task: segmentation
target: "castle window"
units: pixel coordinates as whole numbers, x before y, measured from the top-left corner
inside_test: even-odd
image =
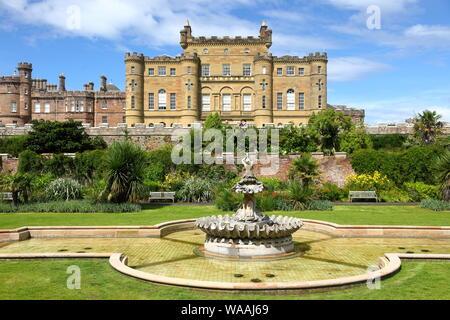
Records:
[[[17,120],[13,120],[12,123],[12,124],[16,124],[17,126],[18,122]]]
[[[107,103],[108,102],[104,101],[102,103],[102,109],[107,109]]]
[[[224,49],[224,54],[228,54],[229,53],[229,49]]]
[[[277,93],[277,108],[278,110],[282,110],[283,100],[283,93]]]
[[[322,109],[322,97],[320,94],[318,97],[318,108],[321,109]]]
[[[187,108],[190,109],[192,108],[191,96],[188,96],[187,99]]]
[[[158,109],[161,110],[166,110],[166,91],[164,89],[160,89],[158,93]]]
[[[7,86],[7,93],[11,93],[11,87],[9,86]]]
[[[11,105],[11,111],[12,113],[16,113],[17,111],[17,104],[16,102],[12,102]]]
[[[252,98],[251,94],[244,94],[243,97],[243,110],[246,111],[251,111],[252,99]]]
[[[192,74],[192,68],[193,67],[189,66],[187,68],[187,74]]]
[[[75,101],[71,101],[71,112],[75,112]]]
[[[243,67],[243,75],[246,76],[251,76],[251,65],[249,64],[244,64]]]
[[[50,113],[50,103],[45,103],[44,106],[44,112],[46,113]]]
[[[287,69],[287,75],[290,76],[294,76],[295,72],[294,66],[288,66]]]
[[[133,108],[134,110],[135,106],[135,96],[131,96],[131,108]]]
[[[28,95],[28,89],[25,89],[24,92],[25,95]]]
[[[266,96],[262,96],[262,108],[265,109],[266,109]]]
[[[108,117],[106,116],[102,116],[102,124],[107,124],[108,122]]]
[[[318,66],[318,73],[321,74],[322,72],[322,67],[320,66]]]
[[[304,68],[300,68],[299,67],[298,72],[300,76],[304,76],[305,74],[305,69]]]
[[[206,48],[204,50],[203,48],[203,53],[206,54],[210,51]]]
[[[136,71],[134,66],[131,66],[131,73],[134,74],[135,72]]]
[[[172,76],[176,76],[176,69],[175,68],[171,68],[170,71],[170,75]]]
[[[27,110],[28,110],[28,103],[25,103],[24,105],[24,109]]]
[[[164,66],[159,66],[158,69],[158,75],[161,76],[166,76],[166,67]]]
[[[35,113],[40,113],[41,112],[40,109],[40,103],[35,103]]]
[[[222,97],[222,107],[223,111],[231,111],[231,94],[223,94]]]
[[[223,76],[231,76],[231,65],[229,64],[223,64],[222,67],[222,72]]]
[[[170,108],[171,110],[175,110],[176,108],[176,93],[170,93]]]
[[[287,106],[287,110],[295,110],[295,93],[293,89],[289,89],[287,92],[287,100],[286,98]]]
[[[202,76],[205,77],[209,77],[210,75],[210,65],[208,64],[202,64]]]
[[[263,66],[262,69],[262,74],[265,74],[263,75],[267,74],[267,70],[266,66]]]
[[[155,75],[154,68],[149,68],[148,71],[149,76],[154,76]]]
[[[202,110],[205,111],[210,111],[210,95],[208,94],[203,94],[202,97]]]
[[[84,112],[84,101],[79,101],[79,112]]]
[[[148,106],[150,110],[153,110],[154,108],[154,93],[149,93],[148,96]]]
[[[300,110],[304,110],[305,108],[305,94],[303,93],[299,93],[299,108]]]
[[[277,68],[277,74],[278,76],[282,76],[283,74],[283,69],[281,68]]]
[[[249,54],[250,53],[250,49],[246,48],[244,51],[245,54]]]
[[[125,110],[126,108],[126,104],[124,101],[122,104],[122,109]]]

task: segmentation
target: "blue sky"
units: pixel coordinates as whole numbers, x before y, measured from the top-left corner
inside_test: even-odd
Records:
[[[175,55],[180,54],[179,31],[188,17],[195,36],[258,35],[260,22],[264,19],[273,30],[273,46],[271,50],[274,55],[305,55],[311,52],[327,51],[329,56],[329,104],[342,104],[365,109],[367,123],[400,122],[425,109],[435,110],[444,116],[445,122],[450,120],[450,0],[213,0],[71,0],[0,0],[0,75],[11,75],[19,61],[33,62],[34,78],[46,78],[51,83],[58,83],[58,73],[66,73],[68,89],[81,89],[85,83],[93,80],[98,88],[100,74],[104,74],[122,89],[124,85],[124,53],[128,51],[142,52],[149,56],[164,54]],[[380,13],[380,28],[367,28],[374,11],[366,12],[370,6],[376,6]]]

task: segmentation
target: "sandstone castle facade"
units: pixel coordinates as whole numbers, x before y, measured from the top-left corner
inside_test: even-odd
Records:
[[[180,44],[184,51],[178,57],[160,56],[152,58],[136,53],[125,55],[127,104],[126,113],[127,124],[132,126],[138,123],[144,123],[149,126],[160,124],[167,126],[181,124],[185,127],[204,120],[211,112],[218,112],[223,120],[231,124],[243,121],[261,127],[267,124],[282,125],[290,122],[296,125],[307,123],[311,114],[327,108],[327,54],[315,53],[305,57],[288,56],[276,57],[269,52],[272,42],[272,32],[263,21],[258,37],[210,38],[193,36],[188,20],[180,34]]]
[[[0,125],[13,124],[21,126],[33,120],[38,119],[58,121],[66,121],[70,119],[95,126],[105,125],[114,126],[125,121],[125,93],[121,91],[113,84],[108,84],[105,76],[101,76],[101,85],[98,91],[94,90],[94,83],[92,82],[84,85],[84,90],[76,91],[70,91],[66,90],[65,82],[66,78],[62,73],[59,77],[59,86],[52,84],[48,84],[46,79],[32,79],[32,68],[31,63],[18,63],[18,75],[0,77]]]

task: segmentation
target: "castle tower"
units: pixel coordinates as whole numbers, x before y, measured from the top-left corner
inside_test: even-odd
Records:
[[[27,123],[31,121],[32,103],[31,97],[32,93],[32,64],[25,62],[18,64],[18,68],[20,80],[19,93],[19,101],[17,105],[17,113],[20,119],[17,124],[21,125]]]
[[[186,127],[195,122],[199,121],[200,117],[200,99],[201,85],[199,81],[200,63],[199,57],[195,54],[186,54],[182,55],[181,62],[183,73],[181,78],[182,84],[184,91],[184,101],[182,109],[181,122],[185,128]]]
[[[66,78],[64,74],[60,74],[59,77],[59,91],[64,92],[62,91],[66,91],[65,84],[65,82]]]
[[[310,98],[312,102],[311,105],[312,109],[327,109],[327,53],[322,54],[317,52],[313,55],[308,56],[311,62],[311,94]]]
[[[269,123],[273,123],[273,108],[272,104],[273,80],[273,70],[272,57],[269,55],[256,55],[254,59],[254,74],[255,80],[254,89],[256,96],[254,115],[254,122],[257,127],[261,127],[265,124]]]
[[[190,25],[189,20],[187,20],[184,27],[180,32],[180,44],[183,49],[186,49],[188,45],[188,40],[191,40],[192,38],[192,30]]]
[[[134,54],[127,53],[125,57],[126,77],[125,89],[127,98],[126,103],[126,120],[128,125],[132,126],[137,123],[144,123],[144,77],[145,63],[143,54],[132,53]]]

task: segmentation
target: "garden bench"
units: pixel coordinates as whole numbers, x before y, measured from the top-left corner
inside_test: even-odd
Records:
[[[350,202],[354,201],[352,200],[354,199],[375,199],[377,203],[378,202],[378,198],[376,192],[374,191],[349,191],[349,194]]]
[[[153,200],[172,200],[174,203],[175,201],[175,192],[150,192],[149,202],[151,202]]]
[[[13,201],[13,199],[12,192],[0,192],[0,201]]]

